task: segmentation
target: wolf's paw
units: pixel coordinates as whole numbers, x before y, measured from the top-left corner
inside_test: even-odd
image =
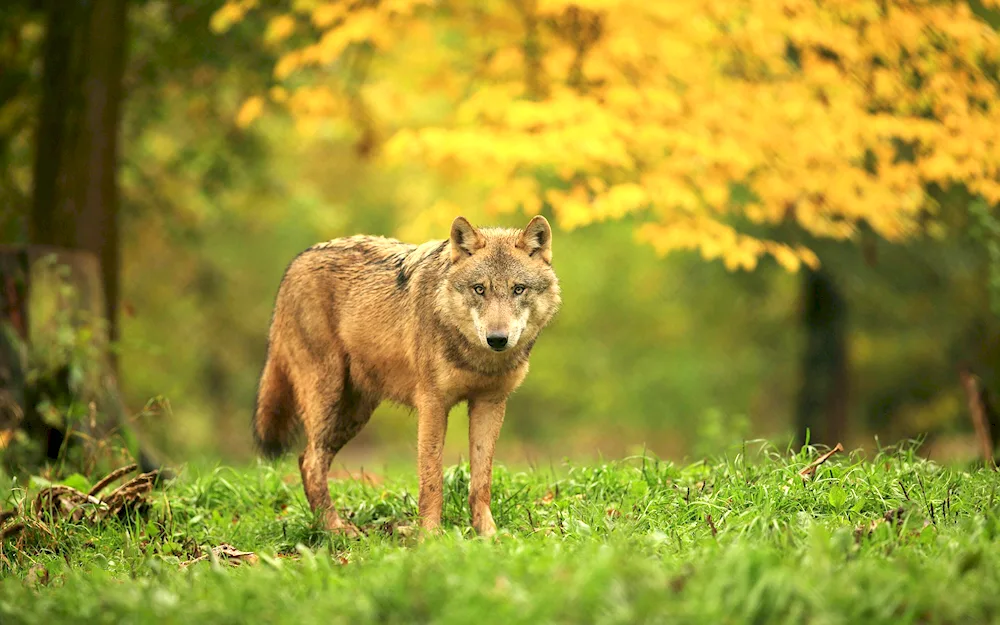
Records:
[[[497,536],[497,528],[494,522],[491,520],[487,523],[482,523],[477,526],[473,526],[478,536],[484,538],[491,538]]]
[[[414,525],[400,524],[392,528],[392,534],[404,538],[408,538],[419,534],[420,528]]]
[[[486,538],[490,538],[496,535],[497,531],[497,527],[489,509],[486,509],[481,512],[474,510],[472,521],[473,528],[479,537]]]

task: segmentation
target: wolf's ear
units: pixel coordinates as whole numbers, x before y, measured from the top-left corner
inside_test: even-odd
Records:
[[[452,222],[450,238],[451,256],[452,262],[456,262],[463,257],[472,255],[476,251],[484,247],[486,242],[482,234],[463,217],[459,216]]]
[[[539,215],[531,219],[529,223],[521,234],[518,242],[517,247],[524,250],[531,256],[538,255],[546,264],[551,264],[552,253],[551,244],[552,232],[549,224],[543,216]]]

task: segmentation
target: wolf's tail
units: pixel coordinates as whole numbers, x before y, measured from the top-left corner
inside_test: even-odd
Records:
[[[292,441],[295,428],[295,414],[292,387],[285,371],[277,359],[269,355],[260,378],[252,424],[254,440],[259,451],[267,458],[275,458],[286,452]]]

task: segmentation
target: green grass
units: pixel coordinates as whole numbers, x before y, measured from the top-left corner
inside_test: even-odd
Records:
[[[516,472],[499,468],[495,474],[493,510],[502,535],[495,541],[475,538],[468,527],[466,466],[451,467],[446,474],[445,534],[422,541],[391,530],[416,516],[415,475],[401,472],[377,487],[353,481],[332,483],[335,499],[369,535],[356,541],[316,530],[297,481],[287,484],[293,463],[242,468],[188,469],[156,496],[153,508],[143,519],[94,525],[65,522],[53,525],[54,538],[25,535],[21,552],[9,538],[0,588],[0,622],[191,623],[265,622],[310,623],[591,623],[983,623],[1000,621],[1000,507],[997,472],[949,468],[919,459],[911,449],[886,451],[867,461],[854,454],[832,458],[806,483],[797,474],[817,453],[792,456],[754,447],[726,458],[685,466],[639,458],[591,466],[568,465]],[[257,565],[234,566],[208,559],[181,570],[180,563],[202,548],[222,543],[261,554]],[[39,565],[48,570],[47,584],[25,580],[40,577]]]

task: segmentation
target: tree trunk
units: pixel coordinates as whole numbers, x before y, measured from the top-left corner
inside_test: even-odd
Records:
[[[42,246],[0,246],[0,331],[0,398],[0,448],[6,448],[14,431],[21,430],[31,439],[40,442],[45,459],[55,460],[63,445],[65,429],[48,422],[36,411],[40,398],[68,397],[75,394],[69,383],[67,366],[29,383],[26,374],[27,359],[24,347],[32,342],[45,343],[44,334],[50,343],[56,331],[51,319],[32,317],[32,302],[49,301],[49,314],[54,310],[73,311],[71,324],[103,316],[103,295],[98,260],[89,253]],[[91,373],[92,379],[80,401],[96,400],[115,423],[119,422],[122,414],[116,394],[111,396],[110,402],[100,390],[100,378],[105,375],[102,363],[94,363]],[[64,283],[73,286],[73,294],[68,297],[63,288]],[[105,345],[107,340],[95,333],[92,340]],[[100,424],[105,432],[111,425]]]
[[[106,333],[101,336],[100,358],[91,365],[97,380],[91,393],[106,420],[96,425],[95,435],[104,435],[113,427],[124,428],[124,409],[117,391],[115,354],[107,345],[118,338],[117,316],[119,293],[119,191],[117,183],[119,130],[122,111],[127,38],[127,0],[41,0],[47,14],[33,181],[32,208],[28,226],[29,252],[51,246],[60,250],[60,261],[66,258],[89,258],[87,270],[82,273],[71,262],[71,279],[81,299],[73,305],[96,313],[107,321]],[[49,388],[34,390],[43,395],[59,394],[68,383],[56,374]],[[26,388],[24,395],[25,419],[34,410],[33,401]],[[33,277],[32,289],[39,286]]]
[[[25,367],[23,346],[27,336],[28,321],[27,317],[28,263],[27,252],[6,254],[0,253],[0,449],[5,449],[10,442],[14,431],[20,426],[25,414]]]
[[[117,339],[117,305],[119,294],[118,189],[116,177],[126,44],[126,0],[49,0],[43,74],[43,83],[34,174],[34,199],[29,231],[30,242],[92,252],[100,262],[110,340]]]
[[[848,365],[847,360],[846,331],[847,312],[845,300],[830,275],[822,268],[816,271],[805,269],[803,277],[803,323],[806,335],[806,344],[802,364],[802,382],[799,395],[796,422],[796,434],[799,445],[804,445],[808,429],[810,444],[823,444],[831,446],[843,441],[847,428]]]
[[[125,420],[126,411],[118,390],[116,378],[107,361],[107,337],[90,326],[91,320],[104,317],[104,292],[98,259],[91,253],[43,246],[0,246],[0,450],[6,451],[14,432],[21,430],[31,439],[41,444],[42,458],[10,457],[4,452],[0,457],[9,471],[17,469],[15,461],[36,462],[55,460],[64,447],[66,424],[59,425],[47,422],[37,410],[40,400],[47,399],[62,405],[71,402],[94,407],[104,418],[94,423],[85,420],[77,425],[76,431],[83,431],[89,441],[105,440],[115,429],[145,472],[157,467]],[[48,362],[56,367],[33,380],[27,380],[25,345],[36,348],[41,344],[51,344],[54,335],[64,329],[65,319],[46,318],[45,311],[50,315],[69,312],[69,323],[75,333],[86,327],[101,359],[88,363],[83,380],[71,385],[70,362]]]

